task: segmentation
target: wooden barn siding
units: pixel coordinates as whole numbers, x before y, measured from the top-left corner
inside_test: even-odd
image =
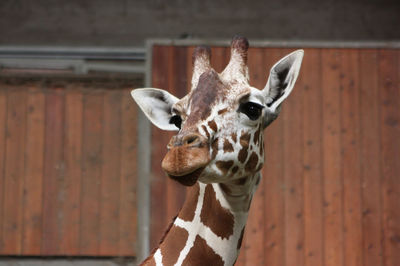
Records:
[[[292,95],[287,99],[279,118],[265,131],[266,164],[263,169],[263,178],[252,204],[244,241],[237,265],[301,266],[322,265],[341,265],[400,266],[400,65],[400,51],[395,49],[305,49],[305,55],[300,75]],[[151,247],[155,247],[165,229],[179,209],[185,196],[185,188],[166,178],[161,169],[161,164],[171,133],[163,132],[153,127],[152,136],[152,156]],[[168,90],[181,98],[188,90],[191,77],[191,55],[193,47],[155,45],[153,49],[152,70],[152,86]],[[264,86],[271,66],[279,59],[295,49],[267,48],[251,48],[249,52],[249,66],[252,85],[260,88]],[[228,48],[212,47],[212,66],[220,72],[228,62],[230,53]]]
[[[37,84],[29,86],[0,84],[0,255],[53,256],[135,256],[136,224],[136,107],[129,94],[129,88],[116,90],[80,87],[72,84],[67,88],[50,89]]]

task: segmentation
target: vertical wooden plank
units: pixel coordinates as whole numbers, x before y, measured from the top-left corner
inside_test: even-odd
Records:
[[[215,71],[219,73],[223,71],[228,63],[229,61],[230,52],[230,48],[228,47],[212,47],[211,65],[214,69]]]
[[[380,158],[380,142],[376,140],[380,139],[379,95],[378,78],[378,62],[376,50],[360,50],[359,70],[360,82],[360,143],[361,168],[360,177],[362,181],[362,226],[363,248],[363,265],[368,266],[379,266],[383,265],[382,256],[382,250],[381,195],[381,180],[380,165],[376,158]]]
[[[341,86],[340,96],[341,106],[341,134],[342,156],[341,160],[343,184],[343,221],[344,263],[346,265],[362,265],[362,237],[361,214],[361,193],[360,170],[360,148],[359,141],[360,137],[359,126],[359,88],[358,51],[354,49],[342,49]]]
[[[339,76],[341,55],[339,49],[329,49],[322,52],[322,81],[323,91],[322,95],[323,107],[323,121],[322,125],[323,145],[323,164],[324,186],[324,262],[326,266],[331,266],[343,265],[343,217],[342,194],[343,184],[341,176],[342,171],[341,162],[340,123],[340,78]]]
[[[265,130],[264,138],[265,142],[265,164],[263,168],[263,174],[265,194],[265,241],[264,245],[265,253],[265,265],[285,265],[284,256],[284,247],[285,249],[284,236],[285,229],[284,216],[285,205],[284,198],[284,181],[283,177],[284,173],[283,140],[283,129],[284,122],[281,116]],[[264,50],[266,78],[269,74],[270,68],[281,58],[282,54],[278,48],[273,48]]]
[[[185,63],[186,67],[187,85],[186,90],[188,93],[191,89],[191,83],[193,67],[193,58],[192,58],[195,47],[191,46],[187,46],[189,47],[186,47],[186,61]]]
[[[121,92],[122,96],[122,103],[121,124],[122,128],[121,135],[121,146],[120,195],[120,201],[119,252],[120,256],[134,256],[135,254],[136,233],[137,229],[136,224],[137,217],[136,202],[137,159],[135,157],[140,156],[137,152],[137,136],[136,132],[137,116],[137,109],[134,102],[131,98],[129,90],[125,90]]]
[[[23,196],[24,166],[25,160],[24,156],[26,131],[26,91],[19,89],[9,89],[8,93],[7,112],[7,127],[5,153],[6,157],[5,162],[4,193],[3,212],[3,241],[4,245],[1,254],[9,255],[21,254],[22,248],[21,246],[23,210],[22,200]]]
[[[5,175],[6,141],[7,119],[7,91],[5,87],[0,87],[0,148],[0,163],[0,194],[1,192],[0,201],[0,254],[2,254],[5,244],[3,240],[3,221],[5,218],[3,211],[3,205],[4,193]]]
[[[303,195],[303,129],[302,90],[304,85],[301,72],[294,88],[291,94],[283,105],[281,114],[284,124],[284,136],[283,154],[285,162],[284,167],[285,191],[285,262],[287,266],[293,265],[304,266],[304,211],[303,204],[304,200]],[[282,49],[284,56],[290,53],[293,50]]]
[[[246,227],[246,237],[244,241],[245,254],[245,261],[246,265],[264,265],[264,200],[264,193],[263,180],[262,180],[253,198]],[[265,69],[259,66],[263,65],[264,54],[262,48],[253,48],[249,50],[248,63],[250,78],[250,84],[255,87],[261,89],[263,88],[266,82],[265,77]]]
[[[103,93],[103,123],[102,146],[103,159],[101,175],[100,218],[100,240],[99,255],[106,255],[111,256],[118,253],[119,233],[119,203],[120,172],[121,138],[121,96],[119,92],[110,90]]]
[[[64,117],[64,98],[61,91],[57,89],[46,91],[45,139],[44,174],[43,181],[44,185],[43,190],[43,215],[42,230],[43,234],[42,243],[42,255],[55,255],[61,252],[59,248],[62,218],[61,206],[64,199],[61,193],[61,188],[64,176],[63,147]]]
[[[167,198],[166,193],[167,179],[161,168],[161,162],[165,153],[165,150],[161,150],[160,147],[166,147],[170,136],[156,127],[152,126],[151,169],[151,230],[150,249],[156,247],[165,229],[172,217],[167,217]],[[152,86],[158,88],[167,89],[168,81],[168,63],[167,59],[168,55],[166,48],[161,46],[154,46],[153,50],[152,75]]]
[[[385,265],[389,266],[400,265],[400,214],[399,210],[400,194],[400,166],[399,162],[400,154],[400,115],[399,108],[400,104],[399,77],[399,71],[398,50],[380,50],[379,55],[379,75],[380,101],[381,155],[382,186],[383,206],[384,253],[384,257]]]
[[[175,74],[176,76],[173,83],[171,80],[171,84],[174,90],[176,91],[174,95],[179,98],[183,98],[189,91],[187,90],[188,86],[191,82],[191,63],[186,59],[191,56],[189,49],[186,47],[179,46],[181,47],[175,47],[173,51],[174,55],[173,67],[175,70]]]
[[[80,255],[98,255],[99,251],[100,225],[100,195],[101,179],[102,157],[102,133],[103,125],[102,121],[103,117],[103,91],[98,91],[86,92],[84,96],[83,123],[83,160],[81,186],[81,206],[80,247]]]
[[[27,109],[27,120],[26,137],[25,160],[24,187],[23,203],[24,205],[24,227],[22,241],[23,255],[40,255],[41,251],[43,202],[42,200],[43,188],[44,160],[45,125],[45,95],[41,89],[33,88],[28,90]]]
[[[60,244],[60,252],[64,255],[75,255],[79,254],[80,211],[81,205],[80,206],[82,159],[82,138],[83,116],[83,97],[81,91],[74,88],[65,92],[65,111],[64,146],[65,170],[64,191],[66,199],[63,206],[63,214],[64,212]]]
[[[304,245],[305,265],[309,266],[316,265],[323,265],[322,259],[323,249],[322,237],[323,233],[322,192],[322,168],[321,127],[322,123],[321,70],[321,49],[306,49],[300,75],[302,82],[302,87],[298,86],[302,93],[303,105],[303,157],[304,169],[303,173],[304,201]]]

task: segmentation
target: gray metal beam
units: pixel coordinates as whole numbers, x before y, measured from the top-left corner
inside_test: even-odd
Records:
[[[151,124],[143,112],[139,111],[138,122],[138,161],[139,169],[138,167],[137,194],[137,210],[138,208],[137,233],[138,242],[137,249],[137,259],[139,262],[144,260],[149,255],[150,249],[150,211],[151,201],[150,196],[151,174]],[[148,45],[146,54],[145,73],[145,87],[151,87],[152,83],[151,79],[152,75],[152,45]]]
[[[144,61],[146,56],[145,53],[145,49],[140,47],[131,48],[123,47],[64,47],[42,46],[0,46],[0,58],[44,58],[51,59],[49,58],[60,59],[85,59],[108,60],[137,60]]]
[[[292,48],[400,48],[400,40],[394,41],[326,41],[312,40],[306,41],[300,40],[296,41],[294,40],[290,41],[284,40],[255,40],[249,39],[251,47],[269,47]],[[203,45],[216,46],[230,46],[231,40],[205,39],[149,39],[146,45],[157,45],[155,44],[164,45],[189,46]]]

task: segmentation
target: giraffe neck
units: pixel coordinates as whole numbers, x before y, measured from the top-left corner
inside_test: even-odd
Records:
[[[215,183],[211,184],[206,184],[199,182],[188,189],[187,197],[183,206],[160,245],[151,258],[146,261],[145,265],[207,265],[233,265],[237,258],[241,244],[248,213],[248,209],[255,189],[252,189],[246,193],[230,195],[236,184],[224,185]],[[254,177],[249,178],[248,180],[258,180],[260,175],[258,172]]]

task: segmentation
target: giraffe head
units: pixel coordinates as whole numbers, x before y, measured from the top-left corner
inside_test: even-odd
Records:
[[[191,91],[183,98],[179,99],[164,90],[152,88],[138,89],[132,91],[132,96],[146,115],[154,125],[164,130],[174,130],[179,132],[170,141],[168,145],[168,151],[162,162],[162,167],[168,176],[178,181],[184,185],[193,185],[198,180],[204,183],[224,183],[229,182],[246,183],[248,178],[258,172],[262,168],[264,160],[263,139],[263,131],[279,114],[281,104],[288,96],[292,90],[298,75],[304,51],[299,50],[292,53],[283,58],[272,67],[266,86],[260,90],[249,85],[249,77],[247,65],[248,40],[242,37],[236,37],[232,40],[230,61],[222,73],[218,73],[211,67],[210,62],[211,53],[209,48],[203,47],[196,48],[193,54],[193,73],[191,83]]]

